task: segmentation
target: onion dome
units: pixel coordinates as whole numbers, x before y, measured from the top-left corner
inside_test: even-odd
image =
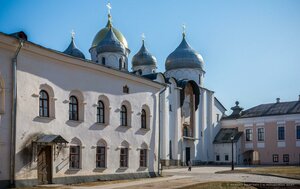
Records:
[[[118,52],[125,53],[125,48],[123,44],[119,41],[113,31],[112,27],[110,26],[109,25],[109,29],[104,38],[101,42],[100,41],[96,48],[97,49],[97,53],[110,52]]]
[[[133,56],[132,61],[132,65],[135,66],[156,66],[156,62],[157,62],[156,58],[149,52],[145,46],[144,41],[143,39],[142,46],[138,52]]]
[[[109,13],[108,18],[109,18],[105,28],[101,29],[96,35],[93,40],[91,48],[96,47],[105,37],[109,31],[111,26],[113,32],[116,37],[122,44],[127,49],[128,49],[128,45],[127,41],[121,32],[116,29],[117,28],[112,27],[111,17]]]
[[[198,68],[203,69],[203,66],[204,62],[202,56],[197,52],[193,49],[191,47],[186,41],[185,37],[185,33],[183,33],[183,38],[180,44],[167,58],[165,63],[165,67],[167,71],[169,70],[183,68]]]
[[[74,40],[74,33],[72,33],[71,42],[67,49],[62,53],[64,53],[69,55],[72,56],[79,58],[85,59],[85,57],[83,53],[76,47]]]

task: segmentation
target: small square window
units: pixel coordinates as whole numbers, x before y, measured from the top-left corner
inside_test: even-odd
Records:
[[[273,162],[278,162],[279,161],[278,156],[279,158],[278,154],[273,154]]]
[[[225,155],[225,161],[229,161],[229,155]]]
[[[220,155],[216,155],[216,161],[220,161]]]
[[[289,154],[284,154],[283,157],[283,162],[289,162]]]
[[[126,85],[124,86],[123,87],[123,93],[127,93],[128,95],[129,91],[129,87]]]
[[[172,105],[170,103],[169,107],[169,111],[172,111]]]

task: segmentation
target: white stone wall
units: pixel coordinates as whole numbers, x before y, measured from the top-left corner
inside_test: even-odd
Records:
[[[1,89],[0,96],[1,100],[0,101],[0,131],[1,129],[0,136],[0,152],[1,150],[0,159],[0,180],[9,180],[10,166],[9,161],[10,163],[10,157],[11,123],[11,112],[12,92],[11,88],[12,80],[12,60],[16,47],[12,46],[7,46],[0,42],[0,91]],[[15,42],[14,40],[10,40],[7,42]],[[3,36],[0,36],[1,41]]]
[[[17,73],[18,93],[16,143],[16,179],[37,179],[37,160],[32,147],[32,140],[39,134],[51,134],[60,135],[68,141],[80,141],[81,147],[81,165],[79,170],[69,170],[69,147],[58,150],[53,148],[52,166],[53,178],[68,176],[80,176],[104,174],[113,174],[157,171],[157,160],[158,139],[157,135],[158,123],[158,93],[162,86],[147,80],[138,80],[133,76],[106,68],[102,66],[72,58],[26,43],[18,58],[18,69]],[[0,179],[8,179],[9,157],[9,137],[10,119],[9,114],[0,114],[1,127],[1,162],[8,162],[0,165]],[[55,115],[48,118],[39,117],[39,99],[38,95],[43,86],[49,86],[54,92]],[[70,121],[68,117],[69,106],[68,102],[71,91],[79,91],[83,98],[79,106],[82,117],[81,121]],[[108,125],[99,125],[96,121],[96,105],[100,96],[105,96],[109,101],[110,120]],[[99,140],[105,140],[107,144],[107,168],[103,170],[95,169],[96,147]],[[131,120],[130,127],[120,126],[120,106],[125,101],[129,102],[131,107]],[[130,147],[129,154],[129,167],[125,169],[119,169],[120,146],[123,141],[128,141]],[[4,71],[5,78],[9,78],[9,66],[12,53],[1,48],[0,54],[1,58],[1,75]],[[143,105],[148,105],[150,112],[150,130],[140,129],[140,115]],[[139,150],[145,143],[148,147],[148,168],[142,170],[139,166]],[[129,94],[124,94],[122,90],[126,84],[129,88]],[[10,100],[6,100],[7,112],[10,112]],[[8,89],[7,97],[11,95]],[[12,86],[9,82],[6,86]]]

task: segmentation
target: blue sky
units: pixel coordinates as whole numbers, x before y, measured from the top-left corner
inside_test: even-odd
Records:
[[[158,60],[158,71],[164,72],[165,59],[179,44],[181,40],[182,24],[186,24],[186,31],[187,39],[191,46],[203,56],[205,63],[204,68],[206,72],[204,84],[206,88],[215,91],[216,96],[229,111],[235,101],[239,99],[241,107],[248,108],[259,104],[274,102],[278,96],[283,101],[297,100],[300,92],[300,1],[296,0],[186,0],[153,0],[149,1],[143,0],[111,0],[112,9],[113,25],[122,32],[128,41],[131,52],[129,59],[138,51],[141,45],[141,34],[146,33],[146,46]],[[106,5],[108,1],[102,0],[18,0],[0,0],[0,32],[11,33],[22,30],[28,35],[30,41],[55,50],[64,51],[70,42],[70,33],[73,28],[76,33],[76,44],[90,60],[88,51],[95,35],[107,23],[107,10]]]

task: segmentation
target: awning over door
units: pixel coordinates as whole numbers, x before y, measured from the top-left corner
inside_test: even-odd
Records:
[[[65,143],[63,144],[70,143],[61,136],[59,135],[40,135],[42,136],[38,137],[36,141],[33,141],[39,144],[44,144],[53,143],[51,144],[55,143],[53,144],[61,143],[59,144]]]

